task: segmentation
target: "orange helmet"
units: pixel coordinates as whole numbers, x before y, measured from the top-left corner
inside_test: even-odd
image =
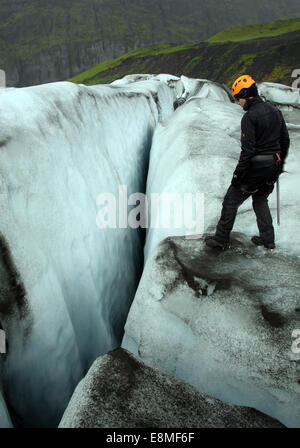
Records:
[[[247,96],[247,92],[250,87],[256,84],[254,79],[249,75],[243,75],[241,76],[235,80],[232,86],[232,92],[234,97],[237,98],[246,98]]]

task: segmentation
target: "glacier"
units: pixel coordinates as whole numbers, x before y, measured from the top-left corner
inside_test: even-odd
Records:
[[[0,354],[0,429],[3,428],[12,428],[13,426],[5,401],[3,397],[3,388],[2,381],[1,381],[3,373],[2,372],[3,368],[2,365],[2,361],[1,357],[4,356]]]
[[[221,428],[276,428],[284,427],[280,423],[252,409],[228,405],[204,395],[196,389],[183,381],[170,376],[150,367],[124,349],[119,348],[95,360],[85,378],[78,384],[58,428]],[[110,381],[113,375],[114,381]]]
[[[270,291],[252,304],[248,294],[247,263],[264,273],[265,253],[248,246],[247,238],[256,232],[256,224],[249,200],[241,207],[235,226],[235,252],[243,267],[245,295],[234,279],[228,306],[224,314],[224,296],[215,295],[216,283],[207,279],[207,264],[216,262],[202,248],[202,231],[211,232],[218,219],[222,200],[239,155],[240,121],[243,112],[233,101],[226,87],[208,80],[167,75],[128,75],[108,85],[89,87],[62,82],[19,89],[7,89],[0,93],[0,116],[3,124],[0,130],[0,318],[8,340],[8,352],[0,361],[0,427],[22,426],[41,427],[57,426],[75,388],[97,358],[120,346],[126,324],[122,346],[147,363],[188,382],[203,392],[234,404],[255,407],[289,425],[298,423],[298,405],[289,402],[292,389],[298,401],[298,385],[294,383],[298,358],[287,351],[287,333],[294,326],[298,283],[299,233],[295,232],[299,221],[299,165],[295,151],[300,139],[299,99],[290,88],[272,83],[259,84],[260,92],[282,110],[286,118],[292,142],[285,173],[281,176],[281,226],[275,228],[277,249],[274,261],[277,270],[284,265],[284,281],[273,297]],[[154,194],[201,194],[204,199],[200,218],[204,224],[190,229],[171,222],[167,229],[160,225],[145,229],[99,227],[99,211],[105,209],[98,197],[107,194],[119,199],[119,186],[126,186],[128,196],[137,192],[145,193],[149,205]],[[259,352],[259,369],[248,376],[244,370],[250,358],[239,357],[236,347],[246,351],[246,342],[254,348],[260,337],[265,338],[264,353],[269,350],[275,366],[289,374],[283,388],[276,381],[268,391],[269,376],[260,372],[272,368],[263,364],[263,352]],[[227,365],[228,382],[225,387],[219,375],[221,362],[212,355],[214,350]],[[217,335],[208,349],[201,338],[210,335],[209,325],[214,325]],[[225,275],[226,259],[219,258],[217,279]],[[219,306],[199,301],[199,296],[206,295],[220,301]],[[254,319],[249,336],[245,332],[251,321],[243,316],[246,308]],[[220,339],[228,341],[227,358],[222,358]],[[159,218],[166,218],[167,209],[159,202]],[[274,193],[269,201],[274,216],[276,209]],[[284,341],[271,347],[271,335]],[[276,365],[276,356],[283,355],[285,361]],[[191,261],[198,268],[191,278]],[[256,310],[263,305],[263,320]],[[238,382],[231,367],[237,365]],[[284,328],[270,325],[284,321]],[[236,272],[229,263],[230,276]],[[278,403],[286,403],[280,412]]]
[[[299,355],[292,352],[293,330],[300,328],[299,273],[299,205],[300,197],[299,179],[300,163],[296,153],[300,142],[299,94],[291,88],[273,83],[258,84],[260,94],[278,106],[285,116],[291,139],[291,147],[280,182],[281,208],[281,225],[276,225],[276,193],[270,195],[269,202],[274,221],[277,248],[274,256],[252,245],[249,238],[258,232],[250,198],[240,207],[234,227],[232,251],[219,255],[204,248],[202,236],[214,232],[221,210],[221,204],[240,154],[240,123],[244,111],[227,97],[224,101],[222,87],[201,81],[203,85],[167,120],[158,124],[154,133],[151,151],[146,193],[150,201],[153,192],[182,194],[202,192],[204,199],[202,212],[203,232],[189,236],[185,225],[177,226],[174,212],[170,218],[169,228],[149,227],[147,231],[143,274],[127,319],[122,347],[130,351],[149,365],[188,382],[203,392],[229,403],[253,407],[279,420],[287,426],[300,427],[300,386]],[[159,212],[162,222],[170,215],[169,208],[165,207],[162,200]]]
[[[173,113],[174,91],[165,83],[155,79],[124,86],[99,86],[89,87],[63,82],[3,91],[0,97],[0,115],[2,125],[0,131],[0,317],[10,346],[3,362],[2,380],[5,398],[16,426],[57,426],[75,387],[96,357],[120,345],[126,317],[142,271],[144,234],[136,230],[128,228],[99,228],[96,221],[98,213],[97,197],[103,192],[118,196],[119,185],[127,185],[128,194],[140,191],[144,192],[152,135],[159,120],[164,120]]]

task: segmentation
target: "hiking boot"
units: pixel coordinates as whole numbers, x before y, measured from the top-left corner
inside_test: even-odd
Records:
[[[216,240],[215,236],[209,236],[205,238],[205,242],[208,247],[221,249],[224,250],[228,248],[229,246],[229,244],[218,242],[220,241]]]
[[[263,246],[268,249],[273,249],[275,248],[275,244],[273,243],[264,243],[260,236],[253,236],[251,239],[251,240],[255,245],[259,246]]]

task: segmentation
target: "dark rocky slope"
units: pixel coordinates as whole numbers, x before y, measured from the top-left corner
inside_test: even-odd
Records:
[[[237,24],[241,25],[300,16],[300,5],[298,0],[289,0],[287,9],[285,0],[273,0],[271,9],[269,0],[230,0],[224,2],[220,0],[188,0],[184,2],[177,0],[87,0],[83,2],[78,0],[0,0],[0,67],[7,72],[7,81],[9,86],[25,86],[66,79],[79,73],[104,60],[116,57],[133,49],[164,42],[181,43],[204,40],[227,27]]]

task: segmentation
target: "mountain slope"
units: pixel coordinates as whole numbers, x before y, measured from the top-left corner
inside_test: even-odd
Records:
[[[296,19],[286,20],[281,20],[267,23],[250,25],[246,26],[231,27],[223,31],[208,39],[208,42],[218,42],[237,41],[246,40],[263,37],[272,37],[290,32],[296,31],[300,30],[300,18]]]
[[[160,43],[184,43],[207,39],[225,28],[238,24],[247,24],[300,16],[300,4],[298,0],[289,0],[287,9],[285,0],[273,0],[271,9],[269,0],[226,0],[187,0],[183,2],[179,0],[87,0],[83,2],[79,0],[0,0],[0,65],[7,73],[8,85],[23,86],[65,79],[78,73],[102,61],[117,57],[133,49]]]
[[[249,72],[260,82],[267,81],[280,82],[287,85],[291,85],[292,81],[291,75],[293,70],[299,67],[300,41],[300,30],[279,36],[238,42],[215,43],[201,42],[197,44],[181,45],[182,46],[161,45],[134,51],[114,60],[104,62],[69,80],[78,83],[83,83],[89,85],[100,83],[108,83],[127,74],[136,73],[171,73],[179,76],[184,75],[195,78],[204,78],[231,85],[234,79],[245,72]]]

